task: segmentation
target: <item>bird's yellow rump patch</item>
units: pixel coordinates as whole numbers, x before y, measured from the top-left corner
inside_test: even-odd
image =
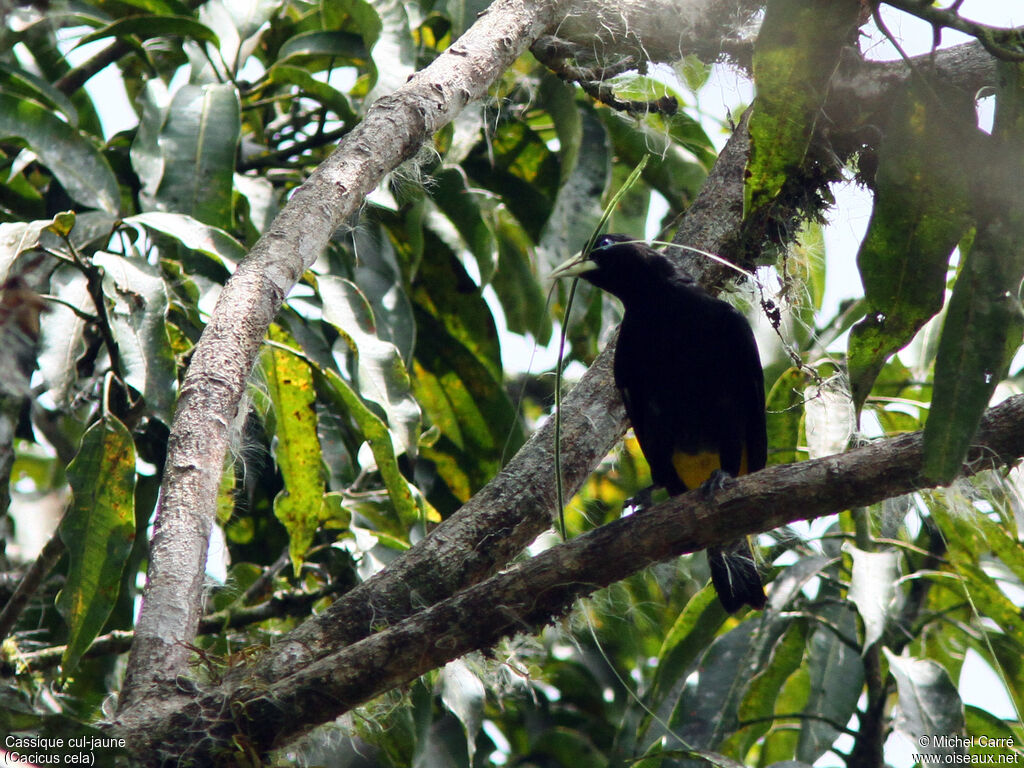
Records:
[[[696,453],[687,453],[677,450],[673,452],[672,463],[678,476],[687,488],[692,490],[701,486],[711,477],[714,472],[722,468],[719,454],[714,451],[704,451]],[[745,446],[742,453],[739,475],[748,473],[747,452]]]
[[[721,469],[720,457],[717,452],[709,451],[704,451],[696,454],[686,453],[677,450],[673,453],[672,462],[678,476],[688,489],[696,489],[705,483],[715,471]]]

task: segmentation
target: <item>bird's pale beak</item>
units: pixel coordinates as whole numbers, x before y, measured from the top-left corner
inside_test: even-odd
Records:
[[[597,269],[597,264],[581,252],[575,255],[558,266],[548,275],[548,280],[553,282],[561,278],[570,277],[576,277],[593,270]]]

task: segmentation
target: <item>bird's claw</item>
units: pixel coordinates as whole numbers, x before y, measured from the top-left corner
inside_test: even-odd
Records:
[[[632,510],[634,513],[643,511],[645,508],[650,506],[652,502],[653,486],[649,486],[640,491],[636,494],[626,499],[623,505],[623,510]]]
[[[705,498],[709,499],[717,492],[725,488],[729,485],[735,482],[735,478],[729,473],[721,469],[716,469],[704,483],[699,487]]]

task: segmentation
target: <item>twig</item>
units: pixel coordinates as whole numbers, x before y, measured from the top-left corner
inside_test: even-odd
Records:
[[[7,637],[13,628],[32,595],[36,592],[65,550],[65,546],[57,531],[51,537],[30,567],[23,576],[10,599],[0,612],[0,639]]]
[[[311,604],[338,591],[339,585],[332,584],[310,593],[293,594],[289,593],[276,594],[262,604],[241,609],[228,609],[205,616],[200,622],[198,635],[220,634],[225,628],[236,629],[276,618],[307,615]],[[96,638],[83,655],[83,659],[106,655],[126,653],[130,648],[136,633],[129,630],[115,630]],[[32,671],[41,671],[57,666],[63,656],[66,646],[57,645],[21,654],[11,661]],[[5,615],[9,606],[4,609]]]
[[[976,38],[989,53],[998,58],[1010,61],[1024,61],[1024,50],[1019,46],[1024,28],[998,28],[972,21],[961,16],[957,13],[960,4],[956,3],[949,9],[938,8],[931,4],[922,3],[918,0],[884,0],[885,4],[929,22],[935,27],[945,27],[959,31]],[[1017,46],[1007,46],[1011,42],[1017,42]]]

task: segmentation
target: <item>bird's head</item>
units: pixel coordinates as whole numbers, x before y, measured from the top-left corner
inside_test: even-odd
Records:
[[[632,294],[642,295],[654,286],[680,277],[681,273],[666,255],[648,246],[644,241],[621,234],[607,234],[599,237],[590,252],[578,254],[557,267],[548,278],[553,279],[577,276],[625,301]]]

